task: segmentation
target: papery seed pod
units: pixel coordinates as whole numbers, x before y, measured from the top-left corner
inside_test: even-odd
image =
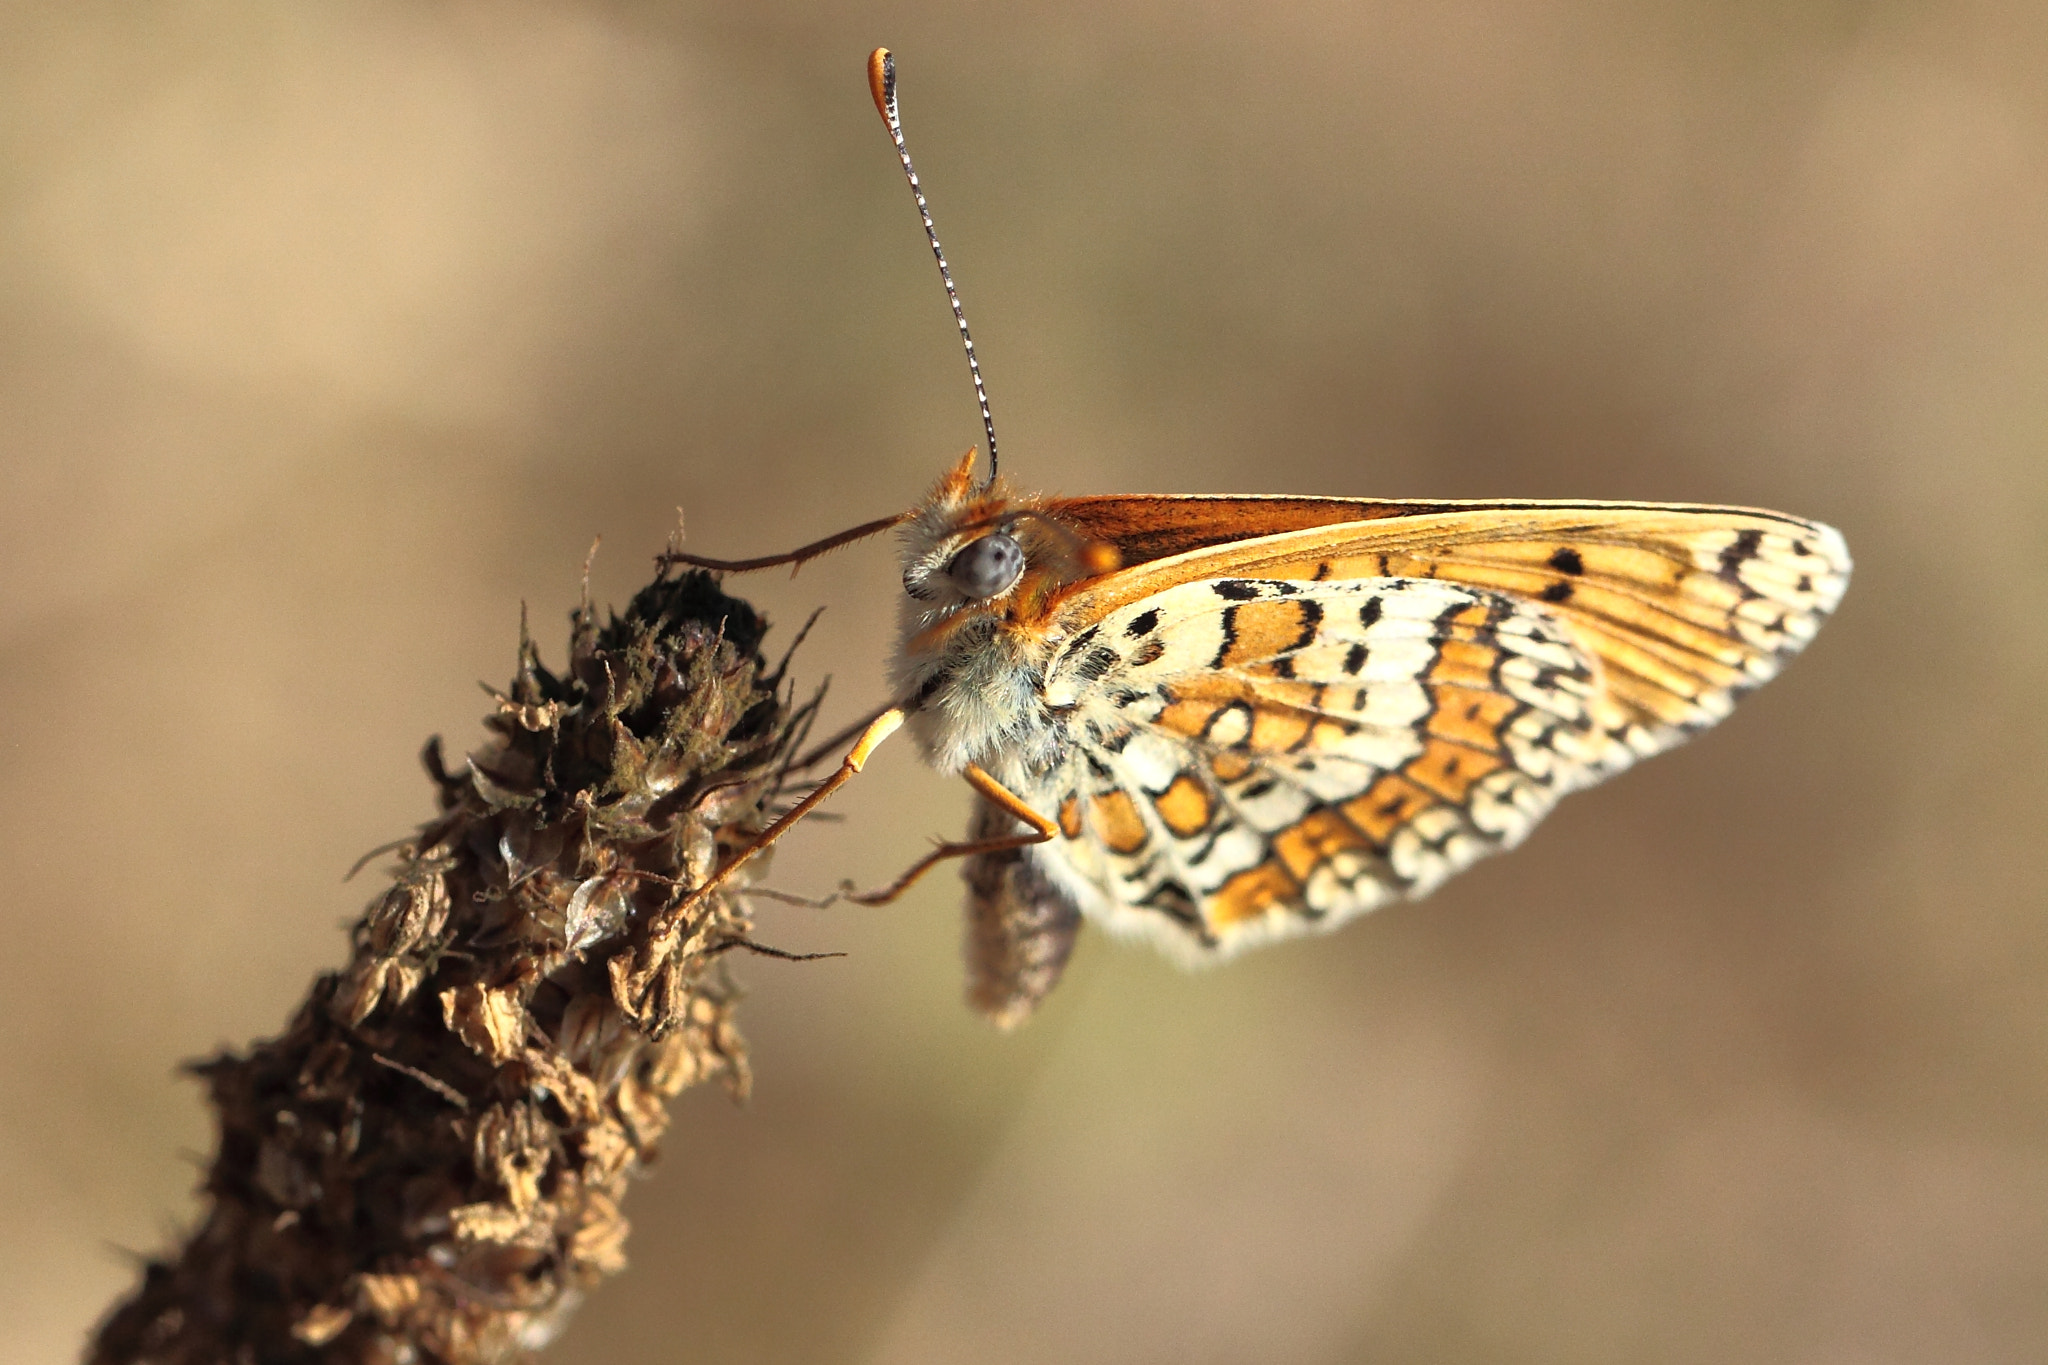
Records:
[[[623,931],[630,920],[632,909],[629,880],[616,874],[590,877],[578,886],[565,911],[563,932],[567,951],[576,954]]]

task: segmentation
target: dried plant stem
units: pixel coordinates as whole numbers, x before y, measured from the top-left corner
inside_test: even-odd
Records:
[[[587,1289],[624,1265],[620,1201],[629,1177],[653,1158],[671,1096],[705,1079],[743,1095],[750,1076],[719,954],[750,940],[733,882],[676,920],[682,897],[767,818],[801,728],[757,651],[764,622],[702,574],[664,575],[601,628],[587,602],[574,616],[568,669],[550,674],[522,631],[517,677],[487,722],[493,738],[453,774],[427,749],[443,813],[402,846],[392,883],[355,926],[348,968],[319,978],[283,1036],[196,1064],[221,1127],[201,1224],[176,1256],[149,1264],[140,1287],[103,1320],[87,1356],[94,1365],[220,1365],[225,1362],[491,1362],[521,1359],[553,1338]]]

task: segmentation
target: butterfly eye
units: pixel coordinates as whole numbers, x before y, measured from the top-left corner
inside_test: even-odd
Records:
[[[999,531],[973,541],[958,552],[945,568],[946,575],[961,592],[973,599],[990,599],[1007,592],[1020,578],[1026,565],[1023,549],[1011,535]]]

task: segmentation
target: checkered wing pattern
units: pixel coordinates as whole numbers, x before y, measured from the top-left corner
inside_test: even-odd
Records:
[[[1110,929],[1154,940],[1183,957],[1212,958],[1258,942],[1328,928],[1391,900],[1420,896],[1479,858],[1516,845],[1563,794],[1598,781],[1716,721],[1810,638],[1846,583],[1847,561],[1834,532],[1784,520],[1770,532],[1710,525],[1664,545],[1509,541],[1435,545],[1402,553],[1397,567],[1432,576],[1313,577],[1385,563],[1380,553],[1263,557],[1271,576],[1186,581],[1107,611],[1057,651],[1046,674],[1044,702],[1070,736],[1069,759],[1032,795],[1055,813],[1061,837],[1035,854]]]

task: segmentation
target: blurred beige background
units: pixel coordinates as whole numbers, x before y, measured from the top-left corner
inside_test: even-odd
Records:
[[[1446,4],[944,5],[44,3],[0,8],[0,917],[0,1356],[62,1361],[133,1272],[117,1248],[154,1248],[185,1219],[207,1124],[177,1060],[275,1031],[374,886],[342,871],[430,813],[420,742],[475,743],[483,680],[507,677],[523,600],[555,660],[591,536],[600,600],[624,600],[683,507],[695,549],[769,552],[902,507],[980,432],[950,321],[861,72],[870,45],[899,51],[907,126],[981,346],[1010,471],[1052,490],[1650,498],[1767,504],[1841,525],[1860,563],[1845,609],[1807,656],[1712,736],[1564,806],[1526,847],[1413,906],[1198,977],[1091,937],[1044,1017],[1018,1038],[995,1037],[958,1003],[957,886],[943,877],[888,912],[763,911],[766,937],[847,960],[741,963],[760,1083],[751,1107],[688,1095],[662,1171],[632,1201],[634,1269],[585,1308],[554,1361],[2034,1362],[2048,1355],[2048,722],[2048,9],[2022,1],[1793,5],[1504,0]],[[798,892],[889,876],[968,808],[902,746],[780,854],[772,884]],[[788,629],[828,604],[799,672],[833,677],[833,720],[880,700],[896,575],[880,545],[739,585]]]

